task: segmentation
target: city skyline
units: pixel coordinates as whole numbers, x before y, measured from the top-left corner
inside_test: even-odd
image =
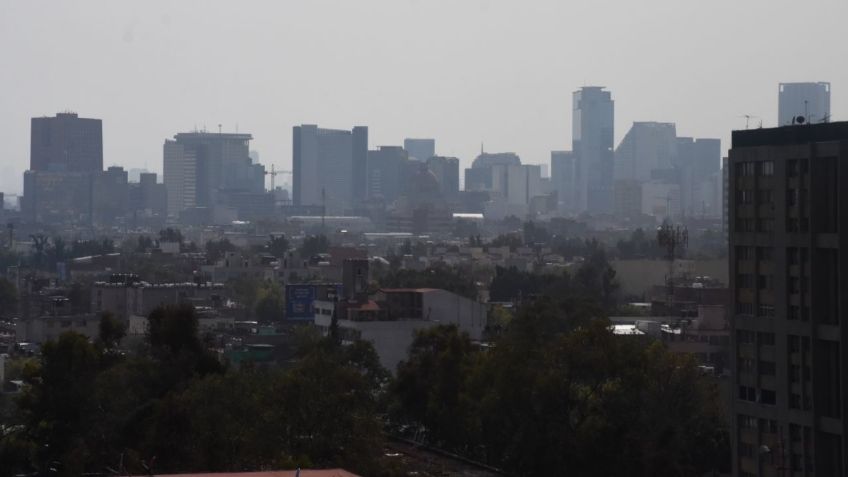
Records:
[[[584,85],[605,85],[616,102],[616,146],[634,121],[675,122],[681,135],[721,138],[726,152],[730,129],[745,129],[745,114],[755,116],[750,125],[776,126],[778,83],[797,81],[831,81],[835,92],[832,98],[833,121],[842,118],[847,98],[840,95],[846,68],[821,56],[840,57],[846,47],[838,38],[838,20],[848,8],[844,3],[823,2],[817,10],[789,2],[765,23],[755,21],[766,1],[691,12],[668,2],[653,2],[664,7],[664,38],[677,35],[671,42],[646,33],[656,21],[655,9],[622,3],[618,8],[538,2],[530,6],[490,1],[457,5],[438,2],[368,2],[365,7],[329,2],[296,6],[261,4],[249,9],[221,3],[204,4],[203,16],[192,5],[148,4],[127,9],[96,2],[79,5],[55,5],[49,13],[30,4],[0,7],[0,42],[16,46],[0,51],[4,64],[15,64],[17,75],[0,79],[4,100],[0,115],[0,190],[20,194],[29,148],[29,119],[69,109],[104,122],[104,164],[161,171],[161,142],[175,131],[206,130],[249,131],[265,165],[287,170],[291,164],[291,127],[297,124],[320,124],[333,128],[362,123],[371,129],[370,148],[401,144],[406,137],[431,137],[437,140],[437,155],[460,157],[462,169],[469,166],[483,142],[487,151],[515,151],[526,164],[547,164],[551,151],[568,149],[571,139],[570,94]],[[445,32],[430,36],[393,19],[413,17]],[[313,29],[319,20],[338,30],[346,48]],[[813,21],[819,26],[816,36],[786,35],[795,26]],[[595,37],[590,50],[582,43],[600,24],[609,25],[610,35]],[[338,72],[369,64],[353,80]],[[60,48],[46,32],[65,31]],[[828,49],[802,55],[817,43],[828,43]],[[222,62],[222,56],[239,55],[236,61]],[[384,35],[396,36],[400,41],[386,43]],[[765,47],[768,58],[756,59]]]

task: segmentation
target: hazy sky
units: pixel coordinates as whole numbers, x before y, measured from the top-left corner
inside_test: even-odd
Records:
[[[0,191],[17,192],[22,189],[22,173],[29,163],[30,118],[67,110],[103,120],[105,164],[161,170],[162,142],[176,133],[202,127],[252,133],[263,163],[291,168],[291,126],[305,122],[333,128],[369,125],[371,146],[402,144],[403,137],[435,137],[439,154],[459,156],[465,167],[484,144],[488,151],[515,151],[528,163],[548,163],[550,149],[569,149],[571,138],[571,92],[583,85],[605,85],[612,91],[616,108],[616,143],[634,121],[676,121],[679,134],[721,138],[726,149],[731,129],[744,127],[743,113],[760,116],[765,126],[775,125],[779,81],[831,81],[833,120],[848,118],[848,42],[844,37],[848,0],[618,0],[488,0],[116,1],[72,1],[0,0]]]

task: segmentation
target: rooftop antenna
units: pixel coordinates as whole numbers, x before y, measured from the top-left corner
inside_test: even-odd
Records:
[[[804,117],[805,119],[809,119],[808,108],[808,100],[805,100],[804,103]]]
[[[746,120],[745,128],[746,130],[749,129],[749,123],[751,119],[759,119],[759,117],[757,116],[746,114],[742,115],[739,117],[744,117]]]
[[[222,125],[220,123],[218,124],[219,134],[223,133],[222,132]]]

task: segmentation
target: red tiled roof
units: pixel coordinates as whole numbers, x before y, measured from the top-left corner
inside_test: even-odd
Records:
[[[246,472],[224,473],[197,473],[175,474],[158,474],[153,477],[295,477],[298,471],[292,470],[287,471]],[[341,469],[328,469],[326,470],[301,470],[299,474],[302,477],[359,477],[359,476]]]
[[[357,305],[352,305],[348,308],[354,310],[367,311],[379,311],[380,307],[375,301],[369,300],[368,302],[363,304]]]

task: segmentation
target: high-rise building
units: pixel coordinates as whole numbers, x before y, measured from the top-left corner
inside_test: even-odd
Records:
[[[302,125],[293,127],[293,202],[295,206],[324,206],[328,213],[341,214],[354,208],[356,204],[367,196],[367,184],[368,132],[367,127],[355,127],[351,131],[319,128],[315,125]]]
[[[803,118],[803,123],[821,123],[830,121],[830,101],[831,93],[830,82],[803,82],[801,83],[780,83],[779,88],[778,126],[784,126],[798,123],[798,117]]]
[[[387,205],[392,203],[400,197],[405,191],[408,179],[411,174],[408,153],[404,148],[397,146],[381,146],[378,150],[368,151],[367,172],[367,199],[374,201],[381,201]]]
[[[848,196],[843,185],[848,183],[848,122],[735,131],[729,156],[730,214],[730,283],[732,295],[731,343],[733,371],[732,427],[734,476],[801,475],[846,475],[848,454],[848,323],[844,318],[848,305],[844,284],[848,273],[848,251],[844,250],[848,236]]]
[[[31,118],[31,137],[30,170],[35,171],[70,172],[95,172],[103,170],[102,120],[97,119],[79,118],[76,113],[59,113],[54,117]]]
[[[165,185],[157,182],[157,173],[141,173],[137,184],[130,184],[130,197],[131,201],[130,208],[131,211],[144,211],[154,215],[164,216],[167,212],[167,190]]]
[[[424,138],[420,139],[408,138],[404,140],[404,148],[409,154],[410,159],[421,161],[426,161],[431,157],[435,156],[435,139]]]
[[[635,122],[619,144],[615,151],[615,167],[614,172],[616,180],[634,180],[640,182],[652,180],[654,171],[671,169],[675,164],[677,157],[677,144],[676,127],[674,123],[645,122]]]
[[[722,201],[720,193],[721,173],[721,140],[714,138],[702,138],[678,137],[676,165],[681,192],[681,201],[680,208],[683,214],[689,216],[718,218],[721,214],[721,207]]]
[[[253,137],[249,134],[196,132],[175,134],[174,140],[166,140],[163,153],[164,182],[168,191],[168,215],[175,215],[187,208],[196,207],[213,207],[221,205],[233,193],[251,193],[262,194],[264,190],[264,167],[254,163],[249,156],[249,142]]]
[[[613,192],[614,154],[613,148],[614,136],[614,104],[609,91],[605,91],[603,87],[584,87],[573,93],[572,150],[576,158],[577,212],[606,213],[612,212]]]
[[[492,173],[492,167],[496,165],[520,165],[521,161],[518,155],[510,152],[506,153],[488,153],[482,152],[472,163],[472,167],[465,170],[465,185],[464,190],[469,191],[491,191],[493,186]]]
[[[557,194],[557,207],[560,212],[574,213],[576,205],[576,186],[575,167],[576,167],[574,154],[570,151],[551,151],[551,182],[552,188]]]
[[[92,183],[91,204],[94,223],[104,225],[111,224],[124,217],[128,210],[129,193],[128,184],[128,173],[121,167],[113,166],[104,171],[92,173]]]
[[[659,220],[678,215],[719,218],[721,212],[720,139],[677,137],[675,123],[635,122],[617,147],[615,153],[615,188],[623,191],[616,190],[616,214],[628,216],[638,209],[641,214],[652,215]],[[626,197],[634,197],[634,187],[642,187],[645,191],[641,195],[644,202],[640,209],[627,201]]]
[[[196,190],[197,184],[197,155],[195,150],[173,140],[166,140],[163,149],[163,179],[167,192],[167,212],[169,216],[178,216],[183,210],[197,206]]]
[[[439,182],[442,192],[446,199],[452,200],[456,198],[459,192],[459,159],[454,157],[433,156],[426,160],[427,168],[432,172]]]

